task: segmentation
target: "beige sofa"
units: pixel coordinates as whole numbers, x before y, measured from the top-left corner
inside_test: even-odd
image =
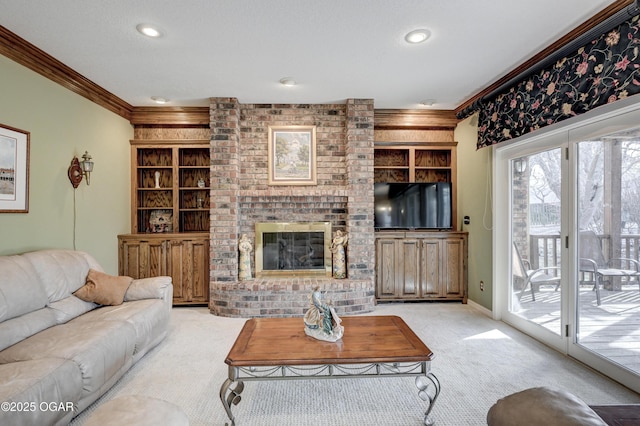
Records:
[[[96,260],[86,253],[66,250],[45,250],[10,256],[0,256],[0,404],[0,425],[64,425],[108,390],[133,364],[164,339],[168,331],[173,289],[170,276],[127,281],[122,289],[121,304],[106,306],[82,300],[73,294],[86,284],[89,272],[103,271]]]

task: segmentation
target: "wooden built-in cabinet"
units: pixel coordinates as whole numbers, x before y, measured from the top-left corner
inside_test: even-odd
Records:
[[[466,304],[468,295],[467,264],[468,249],[466,232],[426,231],[422,232],[416,231],[397,232],[393,231],[381,231],[376,233],[376,298],[381,301],[386,300],[459,300]]]
[[[173,299],[174,305],[205,304],[209,301],[209,239],[210,223],[209,219],[210,151],[209,140],[144,140],[131,140],[131,187],[132,193],[131,234],[119,235],[119,273],[137,278],[165,275],[172,276],[174,290]],[[153,218],[161,217],[165,221],[160,225]]]
[[[150,219],[153,212],[163,211],[171,215],[171,232],[202,232],[210,230],[209,217],[210,149],[208,141],[137,141],[131,141],[132,156],[132,233],[151,232]]]
[[[451,182],[453,230],[457,229],[456,219],[457,215],[457,156],[456,152],[457,142],[431,142],[427,143],[417,142],[376,142],[374,148],[374,183],[414,183]]]
[[[396,182],[455,182],[456,172],[456,142],[432,143],[427,144],[422,143],[405,144],[389,142],[376,142],[375,146],[374,167],[374,181],[387,183]]]
[[[207,304],[209,297],[209,233],[175,234],[162,234],[127,234],[118,236],[119,250],[119,274],[132,277],[136,279],[157,276],[171,276],[173,284],[173,301],[174,305]]]
[[[467,298],[467,233],[456,231],[457,210],[456,205],[457,163],[456,152],[457,142],[394,142],[388,140],[376,142],[374,148],[374,182],[379,183],[450,182],[452,193],[452,229],[445,231],[387,231],[383,230],[376,232],[376,298],[381,301],[388,300],[459,300],[466,304]],[[402,136],[397,132],[391,135]]]
[[[454,140],[454,131],[458,121],[453,113],[441,111],[390,110],[376,110],[374,137],[374,183],[422,183],[451,182],[451,192],[452,228],[444,230],[380,230],[375,233],[376,263],[376,297],[378,301],[454,300],[467,301],[467,232],[457,232],[457,144]]]

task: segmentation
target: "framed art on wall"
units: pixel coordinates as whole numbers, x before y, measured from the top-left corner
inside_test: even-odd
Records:
[[[29,153],[30,133],[25,131],[0,124],[0,213],[28,213],[29,180]]]
[[[316,126],[270,126],[268,138],[268,185],[316,185]]]

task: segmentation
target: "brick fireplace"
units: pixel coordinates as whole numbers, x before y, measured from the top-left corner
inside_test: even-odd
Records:
[[[350,99],[343,104],[240,104],[236,98],[212,98],[210,106],[211,128],[211,202],[210,311],[216,315],[234,317],[302,316],[308,307],[308,294],[318,285],[326,294],[341,315],[371,312],[375,303],[374,277],[375,273],[374,252],[373,181],[374,105],[371,99]],[[271,276],[238,281],[238,239],[245,233],[255,245],[255,224],[259,222],[330,222],[332,231],[341,230],[350,234],[347,252],[347,280],[324,277]],[[317,186],[268,186],[268,127],[284,125],[316,126]],[[252,266],[255,278],[255,260]]]

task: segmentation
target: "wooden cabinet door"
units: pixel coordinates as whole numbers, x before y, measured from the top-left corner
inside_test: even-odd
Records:
[[[200,239],[196,238],[192,240],[181,238],[167,241],[168,265],[168,273],[172,278],[174,286],[174,293],[173,298],[174,304],[185,304],[204,303],[208,302],[209,286],[208,261],[209,253],[209,248],[208,239]]]
[[[187,254],[185,249],[185,245],[182,240],[175,239],[166,241],[167,249],[167,274],[172,277],[173,289],[173,301],[175,305],[189,300],[188,291],[188,276],[187,272],[188,268],[187,263],[188,263]]]
[[[464,238],[449,238],[443,240],[442,272],[441,280],[444,296],[449,297],[464,297],[466,300],[466,273],[465,275],[466,265],[465,258],[466,244]]]
[[[400,240],[396,240],[396,248],[397,252],[396,259],[396,270],[398,274],[396,278],[397,288],[396,296],[404,298],[416,298],[420,296],[420,248],[419,241],[415,239],[404,239]]]
[[[404,239],[389,238],[376,240],[376,281],[377,297],[380,299],[410,299],[419,297],[420,287],[420,252],[418,240],[412,239]]]
[[[155,239],[146,240],[134,238],[132,239],[123,239],[121,238],[119,242],[119,275],[123,275],[130,276],[136,279],[151,277],[156,276],[167,275],[166,266],[166,258],[165,245],[163,240]]]
[[[420,244],[421,250],[420,256],[421,274],[420,297],[442,297],[441,282],[441,269],[440,265],[441,249],[441,239],[423,239]]]
[[[193,302],[208,302],[209,298],[209,284],[210,280],[209,271],[209,239],[195,239],[190,242],[191,260],[190,264],[192,265],[191,278],[192,283],[191,290],[191,298]]]
[[[390,299],[396,297],[396,239],[389,239],[381,238],[376,240],[376,289],[377,297],[381,299]]]

